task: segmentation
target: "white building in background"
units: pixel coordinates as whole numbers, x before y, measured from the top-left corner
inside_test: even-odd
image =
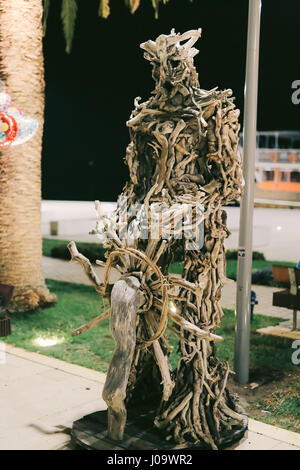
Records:
[[[255,197],[260,198],[283,200],[300,201],[300,131],[267,131],[265,132],[257,132],[256,167],[255,180],[256,178],[256,186]],[[241,135],[240,140],[240,149],[242,154],[243,139]]]

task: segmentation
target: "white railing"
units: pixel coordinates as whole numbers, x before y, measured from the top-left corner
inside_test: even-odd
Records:
[[[274,162],[290,164],[296,163],[300,163],[300,150],[290,149],[276,149],[256,148],[256,162],[265,162],[276,163]]]

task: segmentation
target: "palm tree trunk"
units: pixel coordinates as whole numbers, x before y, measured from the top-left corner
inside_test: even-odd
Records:
[[[44,73],[42,43],[42,0],[0,0],[0,71],[6,86],[6,92],[11,95],[13,105],[23,110],[24,114],[34,117],[39,123],[39,129],[37,133],[29,142],[9,150],[10,154],[4,171],[0,177],[0,284],[7,284],[14,287],[13,293],[7,309],[11,311],[21,311],[33,309],[56,300],[55,296],[49,292],[45,284],[42,268],[41,215],[41,155],[44,107]],[[5,155],[1,154],[0,162],[4,161]]]

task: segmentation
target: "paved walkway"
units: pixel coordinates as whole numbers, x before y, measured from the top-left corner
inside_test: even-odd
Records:
[[[46,278],[89,285],[91,285],[82,269],[77,263],[71,263],[67,261],[47,257],[43,257],[43,261],[44,273]],[[254,314],[261,314],[276,317],[283,318],[291,322],[292,315],[292,311],[283,308],[273,307],[272,304],[272,296],[274,291],[278,290],[278,288],[262,286],[252,286],[256,293],[259,304],[255,306]],[[231,309],[235,309],[236,293],[236,282],[230,280],[223,288],[221,302],[222,307]],[[95,270],[101,280],[104,270],[101,266],[95,266]],[[116,270],[112,270],[111,280],[114,281],[118,278],[118,273]]]
[[[84,415],[105,408],[105,404],[101,398],[102,389],[105,378],[103,374],[41,355],[27,352],[21,349],[7,346],[5,361],[0,364],[0,397],[1,409],[0,432],[0,450],[51,450],[63,448],[70,441],[70,436],[63,431],[71,427],[74,420],[78,419]]]
[[[0,433],[0,450],[50,450],[67,449],[70,441],[69,431],[74,421],[85,415],[106,408],[101,396],[105,375],[98,372],[35,353],[31,353],[22,349],[7,345],[5,356],[1,355],[0,372],[0,396],[1,410]],[[248,436],[237,448],[237,450],[300,450],[300,434],[291,432],[258,422],[250,419]]]
[[[69,282],[85,284],[86,285],[91,285],[81,266],[77,263],[49,257],[43,257],[43,266],[44,274],[45,278],[50,279]],[[104,268],[94,265],[94,269],[98,276],[100,280],[103,280]],[[110,279],[113,283],[119,277],[118,271],[112,268],[111,273]]]

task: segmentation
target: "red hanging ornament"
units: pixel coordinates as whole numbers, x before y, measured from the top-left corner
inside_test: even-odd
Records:
[[[9,146],[16,138],[18,134],[18,127],[17,123],[15,119],[12,115],[7,114],[6,112],[0,111],[0,121],[8,126],[7,130],[5,131],[6,133],[5,140],[1,141],[0,142],[0,148],[3,148]]]

